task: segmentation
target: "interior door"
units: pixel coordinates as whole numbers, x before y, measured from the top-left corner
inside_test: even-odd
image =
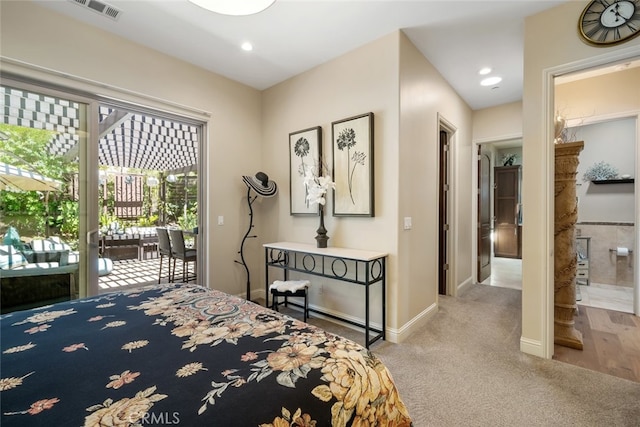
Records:
[[[494,168],[495,187],[494,192],[494,210],[496,218],[494,249],[494,255],[497,257],[520,258],[520,240],[518,223],[519,191],[519,180],[520,166],[504,166]]]
[[[488,154],[482,154],[480,145],[478,145],[478,198],[477,202],[478,216],[477,251],[477,282],[482,282],[491,275],[491,234],[492,230],[491,211],[491,191],[490,172],[491,160]]]
[[[440,130],[440,175],[439,198],[439,239],[438,262],[438,284],[439,294],[447,295],[447,281],[449,266],[447,255],[448,251],[448,234],[449,230],[448,217],[448,204],[449,184],[448,179],[449,135],[445,130]]]

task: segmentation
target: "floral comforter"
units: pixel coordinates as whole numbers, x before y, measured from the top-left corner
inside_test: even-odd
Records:
[[[125,292],[78,300],[1,316],[0,425],[5,426],[126,426],[130,425],[239,426],[411,426],[411,420],[388,371],[374,355],[356,343],[239,298],[195,285],[159,285]]]

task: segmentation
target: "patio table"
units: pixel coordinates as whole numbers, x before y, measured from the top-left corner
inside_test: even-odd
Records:
[[[145,259],[145,248],[157,248],[158,238],[156,234],[130,234],[126,233],[122,234],[105,235],[101,236],[100,249],[102,256],[117,260],[124,259],[136,259],[141,260]]]

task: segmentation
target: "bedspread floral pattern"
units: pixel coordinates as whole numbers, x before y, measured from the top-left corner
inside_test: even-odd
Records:
[[[51,426],[61,419],[88,426],[199,423],[209,420],[220,426],[233,420],[233,425],[286,426],[411,426],[411,420],[388,371],[375,355],[356,343],[238,298],[194,285],[159,286],[61,304],[29,312],[20,312],[0,317],[3,335],[2,350],[2,425],[27,425],[37,417],[46,417]],[[45,359],[60,365],[61,375],[76,368],[91,373],[90,379],[80,380],[76,386],[89,388],[75,391],[69,381],[36,362]],[[44,348],[51,340],[51,334],[60,334],[53,348]],[[52,353],[50,360],[43,353]]]

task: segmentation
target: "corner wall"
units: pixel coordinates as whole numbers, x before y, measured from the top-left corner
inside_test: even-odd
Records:
[[[375,117],[375,218],[325,216],[325,225],[330,236],[329,245],[382,251],[390,253],[387,269],[387,321],[390,341],[400,341],[423,323],[437,309],[437,262],[438,116],[443,117],[457,127],[452,158],[454,182],[452,224],[453,267],[452,282],[455,287],[470,278],[471,268],[470,172],[467,166],[470,161],[471,110],[460,98],[402,32],[395,32],[264,91],[263,96],[265,169],[279,184],[280,191],[276,208],[268,213],[265,240],[286,240],[313,244],[318,217],[294,217],[289,215],[289,172],[288,133],[316,126],[322,126],[324,143],[323,150],[325,160],[331,167],[331,122],[371,111]],[[313,303],[339,313],[364,313],[362,290],[315,278],[310,291]],[[412,217],[413,229],[403,230],[403,217]],[[332,201],[330,197],[327,206],[330,213]],[[374,308],[380,300],[371,303]]]
[[[523,134],[523,213],[525,211],[523,233],[523,300],[521,349],[525,352],[547,358],[553,355],[553,216],[553,134],[554,98],[552,76],[564,72],[577,70],[622,58],[640,55],[640,37],[620,45],[604,48],[593,47],[582,42],[577,31],[577,22],[587,2],[576,2],[572,1],[525,19],[525,46],[523,112],[524,121]]]

